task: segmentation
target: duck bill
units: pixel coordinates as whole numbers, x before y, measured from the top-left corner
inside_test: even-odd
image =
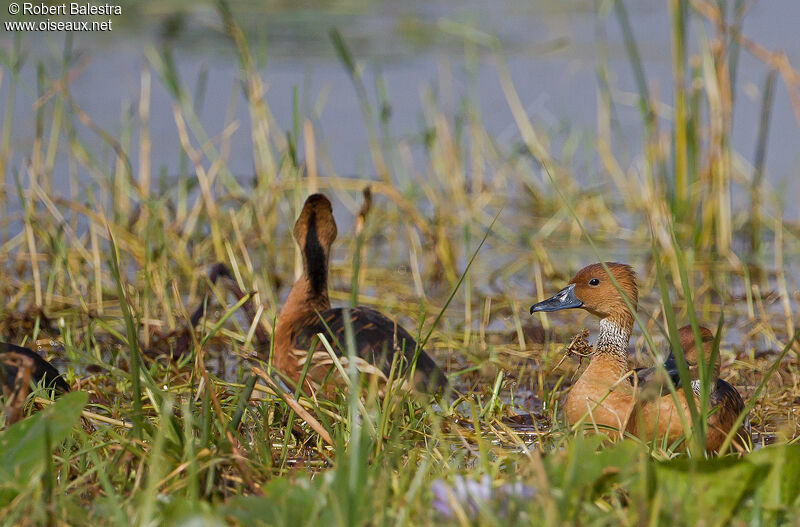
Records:
[[[583,306],[583,302],[576,297],[574,292],[575,284],[571,284],[561,290],[555,295],[543,301],[533,305],[530,309],[530,313],[539,312],[549,312],[573,308],[578,308]]]

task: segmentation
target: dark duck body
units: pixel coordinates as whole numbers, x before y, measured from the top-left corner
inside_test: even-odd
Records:
[[[303,388],[308,392],[321,387],[327,391],[338,382],[332,359],[319,338],[320,333],[327,339],[336,355],[346,364],[347,320],[352,329],[355,346],[357,368],[364,374],[376,375],[384,380],[390,376],[392,363],[396,364],[394,378],[406,373],[415,362],[412,383],[417,390],[427,393],[444,392],[448,385],[445,374],[423,350],[417,350],[417,343],[410,333],[389,318],[374,309],[361,306],[350,308],[331,308],[328,292],[328,271],[330,248],[337,235],[337,229],[329,199],[320,194],[313,194],[307,199],[294,228],[294,237],[302,252],[303,272],[292,288],[278,318],[275,330],[273,365],[294,383],[299,383],[306,365],[306,361],[311,360]]]
[[[44,380],[43,387],[53,389],[59,392],[67,392],[71,390],[57,369],[32,350],[11,344],[0,342],[0,385],[7,398],[20,387],[15,386],[18,375],[27,368],[31,372],[28,381],[38,386]]]

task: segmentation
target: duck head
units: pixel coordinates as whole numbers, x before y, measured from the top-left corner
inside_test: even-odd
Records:
[[[680,345],[683,350],[689,373],[690,379],[697,379],[700,377],[699,370],[699,356],[696,345],[694,333],[690,324],[679,329],[678,333]],[[702,353],[705,360],[705,364],[709,364],[713,350],[714,335],[707,327],[699,326],[698,329],[700,334],[702,347]],[[719,377],[721,367],[718,355],[712,367],[712,381]],[[672,361],[672,366],[677,373],[677,366],[674,365],[674,358],[671,354],[667,362]],[[671,365],[665,364],[669,371]]]
[[[571,279],[568,285],[553,296],[530,307],[530,313],[539,312],[548,312],[574,308],[581,308],[602,319],[626,314],[630,317],[630,310],[622,296],[602,264],[596,263],[583,268]],[[638,301],[638,290],[635,273],[629,265],[611,262],[605,264],[634,309],[636,309]]]
[[[306,200],[302,210],[295,224],[293,234],[298,245],[306,251],[306,247],[316,244],[327,251],[337,236],[337,227],[333,216],[331,204],[327,197],[322,194],[312,194]]]

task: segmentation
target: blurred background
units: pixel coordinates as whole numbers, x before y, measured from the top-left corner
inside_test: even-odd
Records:
[[[499,144],[512,145],[520,139],[496,70],[498,56],[504,60],[523,105],[535,127],[547,130],[555,156],[568,163],[574,178],[591,183],[599,163],[591,145],[598,134],[598,84],[604,84],[614,100],[611,133],[620,140],[611,145],[623,164],[641,153],[642,120],[639,112],[636,81],[613,2],[588,0],[408,1],[231,1],[230,8],[246,36],[256,67],[263,77],[268,107],[281,134],[293,132],[307,118],[314,124],[323,170],[342,175],[374,176],[360,101],[328,33],[334,27],[341,33],[359,67],[368,99],[385,114],[389,137],[406,144],[417,161],[432,123],[425,117],[433,106],[458,122],[471,112]],[[69,89],[74,100],[100,128],[117,133],[123,116],[134,117],[142,88],[142,72],[161,60],[167,48],[184,89],[188,92],[202,126],[212,138],[223,132],[231,121],[240,123],[231,136],[228,166],[236,178],[248,178],[254,173],[252,145],[247,128],[248,112],[236,47],[228,37],[213,2],[165,1],[122,2],[123,16],[115,16],[111,33],[1,33],[0,38],[7,62],[16,38],[20,38],[23,59],[16,96],[9,100],[9,76],[0,86],[0,99],[11,104],[12,150],[10,167],[18,167],[36,137],[37,74],[57,75],[69,57]],[[643,0],[628,3],[627,14],[651,93],[666,105],[672,105],[673,78],[668,1]],[[791,64],[800,64],[800,43],[796,30],[800,17],[800,3],[793,0],[719,2],[734,24],[739,21],[743,34],[768,50],[782,50]],[[731,145],[743,162],[753,164],[762,109],[762,93],[768,68],[750,53],[736,50]],[[778,78],[764,166],[768,186],[794,194],[800,192],[798,114]],[[156,75],[149,85],[152,170],[174,176],[180,171],[180,144],[172,110],[175,97]],[[685,28],[690,50],[711,37],[712,24],[694,16]],[[92,152],[102,148],[102,139],[85,129],[76,131]],[[56,163],[56,184],[67,181],[67,163]],[[669,122],[669,111],[656,107],[656,113]],[[743,204],[745,196],[734,189],[734,199]],[[298,141],[298,155],[304,156],[304,141]],[[796,206],[784,212],[796,220]],[[131,156],[134,172],[138,171],[138,158]]]

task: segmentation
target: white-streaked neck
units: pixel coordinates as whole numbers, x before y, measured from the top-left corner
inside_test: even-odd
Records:
[[[627,348],[631,333],[631,328],[626,324],[620,324],[616,321],[610,318],[605,318],[600,320],[600,330],[595,346],[598,353],[610,353],[620,357],[627,358]]]

